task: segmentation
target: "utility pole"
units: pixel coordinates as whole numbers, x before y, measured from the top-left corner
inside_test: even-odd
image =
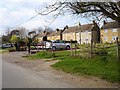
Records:
[[[81,45],[81,25],[79,21],[78,25],[78,29],[80,29],[79,34],[79,42]]]
[[[92,35],[92,30],[91,33],[91,39],[90,50],[90,58],[92,58],[92,48],[93,44]]]
[[[116,41],[117,47],[117,53],[118,61],[120,57],[119,54],[119,48],[118,37],[116,37]]]

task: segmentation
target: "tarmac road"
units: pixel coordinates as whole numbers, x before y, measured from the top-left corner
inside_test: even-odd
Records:
[[[13,64],[3,60],[2,65],[2,88],[73,88],[71,87],[75,88],[74,87],[62,81],[58,80],[56,78],[55,79],[53,75],[51,78],[51,76],[49,77],[46,72],[37,73],[28,69],[18,66],[15,64]]]

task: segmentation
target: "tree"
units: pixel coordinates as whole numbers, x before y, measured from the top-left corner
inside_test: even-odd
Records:
[[[44,31],[42,27],[39,27],[35,29],[36,33],[38,34]]]
[[[47,32],[53,31],[53,29],[49,27],[45,27],[44,31],[49,31]]]
[[[24,27],[19,27],[15,29],[19,31],[19,37],[22,38],[27,36],[27,29]]]
[[[3,35],[2,38],[2,43],[8,43],[9,42],[11,37],[9,33],[7,36]]]
[[[53,4],[49,5],[46,6],[45,10],[41,12],[37,11],[39,14],[43,15],[47,15],[53,12],[56,12],[55,18],[56,17],[60,15],[65,14],[67,12],[71,12],[71,13],[76,15],[80,15],[84,17],[91,17],[96,16],[97,19],[100,20],[103,18],[111,18],[112,20],[116,20],[114,21],[120,22],[120,1],[114,0],[114,2],[80,2],[80,0],[76,0],[70,1],[72,2],[65,0],[61,0],[63,1],[57,1]]]
[[[10,40],[10,42],[14,43],[18,42],[19,39],[18,38],[16,35],[13,35]]]

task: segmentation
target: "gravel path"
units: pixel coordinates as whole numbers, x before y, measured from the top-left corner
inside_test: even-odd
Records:
[[[50,60],[46,59],[45,61],[45,59],[35,60],[28,60],[24,58],[21,57],[27,54],[27,52],[9,52],[11,53],[6,53],[2,55],[2,59],[8,61],[8,62],[16,64],[25,68],[26,68],[36,71],[36,73],[43,72],[47,74],[48,74],[49,77],[54,75],[58,77],[54,77],[56,78],[72,85],[76,87],[83,88],[117,88],[118,86],[118,84],[116,83],[111,83],[104,80],[100,79],[96,77],[88,76],[78,76],[65,73],[61,71],[58,71],[54,69],[49,65],[51,65],[59,61],[57,60]],[[13,59],[10,59],[11,58]]]

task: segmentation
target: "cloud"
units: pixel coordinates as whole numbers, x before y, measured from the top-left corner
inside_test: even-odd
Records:
[[[19,27],[19,25],[22,26],[27,27],[25,28],[29,29],[35,28],[42,27],[44,28],[46,26],[56,29],[54,28],[62,28],[66,25],[70,25],[68,26],[74,25],[74,24],[79,22],[78,18],[76,19],[72,18],[74,17],[68,14],[64,16],[60,16],[51,24],[49,23],[53,20],[52,16],[53,14],[54,16],[55,12],[48,16],[38,16],[27,22],[25,21],[36,15],[37,14],[35,10],[38,10],[43,11],[43,7],[41,6],[43,6],[45,2],[50,3],[54,2],[56,0],[2,0],[0,6],[0,33],[4,33],[5,32],[5,28],[8,27],[12,27],[10,28],[15,27],[12,29]],[[82,19],[82,21],[85,21],[83,22],[81,23],[84,23],[86,21]],[[27,23],[24,23],[25,22]],[[25,24],[22,24],[23,23]]]

